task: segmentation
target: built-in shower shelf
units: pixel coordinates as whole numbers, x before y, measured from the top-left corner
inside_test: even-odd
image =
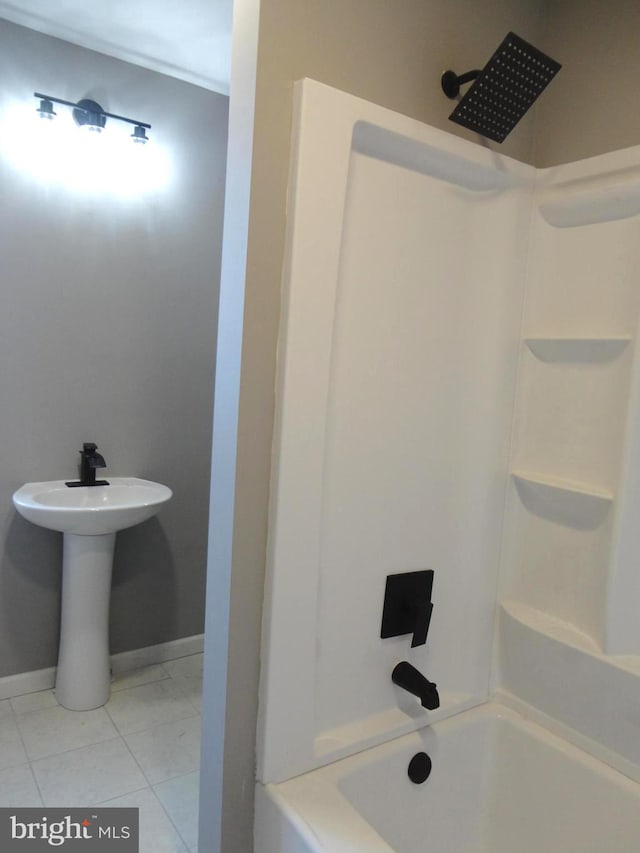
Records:
[[[613,336],[609,337],[525,337],[525,343],[534,355],[540,360],[546,362],[598,363],[612,361],[620,356],[631,340],[631,336]]]
[[[564,493],[578,498],[610,503],[614,496],[610,491],[600,487],[580,483],[566,479],[533,473],[519,471],[515,471],[511,473],[515,479],[527,484],[538,487],[542,490]]]
[[[637,175],[633,177],[627,175],[626,180],[613,180],[612,184],[603,183],[593,186],[559,186],[545,193],[540,204],[540,212],[548,223],[557,227],[575,227],[629,218],[640,213],[640,180]]]
[[[584,652],[592,656],[603,657],[603,654],[597,642],[588,634],[570,622],[550,613],[541,611],[524,602],[513,600],[504,600],[500,605],[503,612],[509,619],[526,628],[537,633],[550,638],[559,643]]]
[[[573,527],[590,529],[599,526],[606,516],[614,498],[613,494],[606,489],[560,478],[551,477],[534,473],[515,471],[512,476],[524,505],[536,514]]]
[[[578,650],[603,663],[625,673],[628,673],[640,678],[640,655],[610,655],[605,653],[593,638],[569,622],[551,614],[539,610],[525,603],[515,600],[505,600],[500,603],[500,607],[503,612],[501,618],[505,616],[509,619],[535,633],[548,638],[564,646]]]

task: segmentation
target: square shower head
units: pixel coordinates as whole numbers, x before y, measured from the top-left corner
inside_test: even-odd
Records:
[[[515,34],[511,31],[497,49],[483,70],[478,73],[474,83],[454,109],[449,119],[492,140],[501,143],[561,68],[560,64]]]

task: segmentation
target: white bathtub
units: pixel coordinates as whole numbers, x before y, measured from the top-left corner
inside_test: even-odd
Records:
[[[256,853],[499,853],[628,853],[640,851],[640,786],[571,745],[499,704],[491,703],[280,784],[258,785],[256,797]],[[432,772],[424,784],[412,784],[407,775],[409,760],[420,750],[432,757]]]

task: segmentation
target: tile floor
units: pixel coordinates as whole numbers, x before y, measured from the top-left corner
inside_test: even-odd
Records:
[[[102,708],[85,712],[71,712],[58,705],[51,690],[0,701],[0,806],[75,806],[94,805],[138,807],[140,820],[140,853],[196,853],[197,834],[202,658],[201,653],[126,673],[114,679],[110,701]]]

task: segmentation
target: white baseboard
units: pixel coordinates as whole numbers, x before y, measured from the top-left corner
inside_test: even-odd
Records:
[[[0,678],[0,700],[16,697],[25,694],[52,688],[54,686],[56,669],[54,666],[50,668],[8,676]]]
[[[204,633],[117,654],[111,656],[111,668],[113,674],[120,674],[124,672],[203,652],[204,646]],[[53,688],[55,682],[56,666],[45,669],[17,674],[0,678],[0,700]]]
[[[113,674],[119,674],[123,672],[203,652],[204,648],[204,634],[201,634],[183,638],[172,641],[117,654],[111,656],[111,668]]]

